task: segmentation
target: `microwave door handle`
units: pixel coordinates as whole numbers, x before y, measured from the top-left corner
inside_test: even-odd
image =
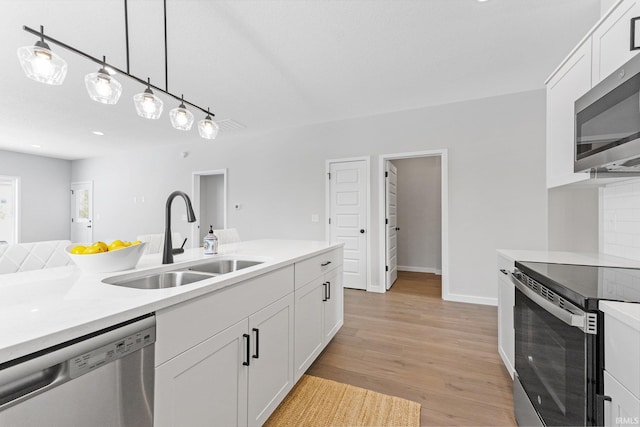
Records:
[[[510,275],[511,280],[515,287],[536,304],[548,312],[568,325],[574,327],[578,328],[585,332],[586,317],[582,311],[581,314],[575,314],[552,303],[523,284],[511,274]]]

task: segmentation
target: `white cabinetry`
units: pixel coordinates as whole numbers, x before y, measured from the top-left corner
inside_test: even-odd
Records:
[[[554,72],[547,82],[547,188],[583,181],[590,177],[587,173],[573,173],[574,162],[575,101],[634,56],[639,51],[630,51],[630,38],[631,18],[640,16],[640,0],[624,0],[619,2],[597,24]],[[640,43],[640,30],[637,35],[636,44]]]
[[[605,347],[604,358],[605,362],[604,383],[604,392],[611,400],[605,403],[605,426],[639,425],[640,421],[640,305],[615,302],[604,302],[600,304],[600,308],[604,313],[604,333]]]
[[[295,318],[295,380],[297,381],[305,372],[343,324],[343,290],[341,261],[342,257],[342,250],[338,249],[327,254],[315,257],[296,265]],[[299,281],[299,277],[310,281],[304,284]],[[313,272],[318,277],[312,277],[308,272]]]
[[[567,184],[587,179],[590,175],[583,173],[577,174],[573,172],[574,162],[574,107],[574,102],[591,88],[591,39],[589,38],[581,45],[556,73],[547,84],[547,187],[549,188]]]
[[[263,424],[294,385],[293,359],[294,355],[294,294],[289,295],[272,304],[249,318],[249,328],[251,340],[251,356],[249,360],[248,412],[249,424],[259,426]]]
[[[247,379],[248,371],[243,364],[246,354],[246,343],[243,337],[248,328],[248,322],[245,320],[208,339],[156,369],[154,427],[177,427],[181,426],[190,427],[209,426],[214,424],[228,426],[247,426]]]
[[[294,300],[293,267],[286,267],[188,302],[157,312],[157,340],[154,426],[188,427],[211,425],[238,426],[263,424],[294,384],[293,375]]]
[[[612,12],[598,27],[594,29],[592,36],[593,44],[593,62],[592,85],[594,86],[621,66],[626,62],[636,55],[638,51],[630,51],[631,19],[640,16],[640,0],[625,0],[617,7]]]
[[[513,314],[515,293],[515,289],[508,276],[508,271],[513,271],[514,265],[513,261],[499,254],[498,257],[498,351],[509,373],[513,379],[515,367],[514,364],[514,353],[515,349],[514,344],[514,321]]]

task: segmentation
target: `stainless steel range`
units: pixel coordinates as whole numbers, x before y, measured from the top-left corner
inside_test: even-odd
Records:
[[[604,337],[603,315],[598,309],[598,301],[603,300],[617,300],[631,302],[640,302],[640,270],[576,265],[523,262],[516,262],[516,270],[509,275],[516,289],[514,313],[515,344],[514,411],[519,426],[579,426],[604,425],[603,406],[607,397],[603,395]],[[614,273],[621,270],[639,279],[628,283],[610,283],[619,276]],[[628,292],[609,292],[608,289],[619,289],[627,286]]]

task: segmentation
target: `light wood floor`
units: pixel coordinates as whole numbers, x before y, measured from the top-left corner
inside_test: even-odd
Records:
[[[421,426],[516,426],[512,413],[511,380],[497,352],[497,307],[442,301],[440,277],[432,274],[402,272],[389,293],[381,294],[345,289],[345,324],[309,370],[309,374],[412,400],[421,403]]]

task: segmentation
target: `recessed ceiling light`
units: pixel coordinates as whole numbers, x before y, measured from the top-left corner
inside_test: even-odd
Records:
[[[34,148],[41,148],[41,145],[35,144],[30,145]]]
[[[94,131],[92,132],[94,135],[103,136],[104,134],[104,133],[100,131]]]
[[[487,2],[489,0],[476,0],[481,3],[483,2]]]

